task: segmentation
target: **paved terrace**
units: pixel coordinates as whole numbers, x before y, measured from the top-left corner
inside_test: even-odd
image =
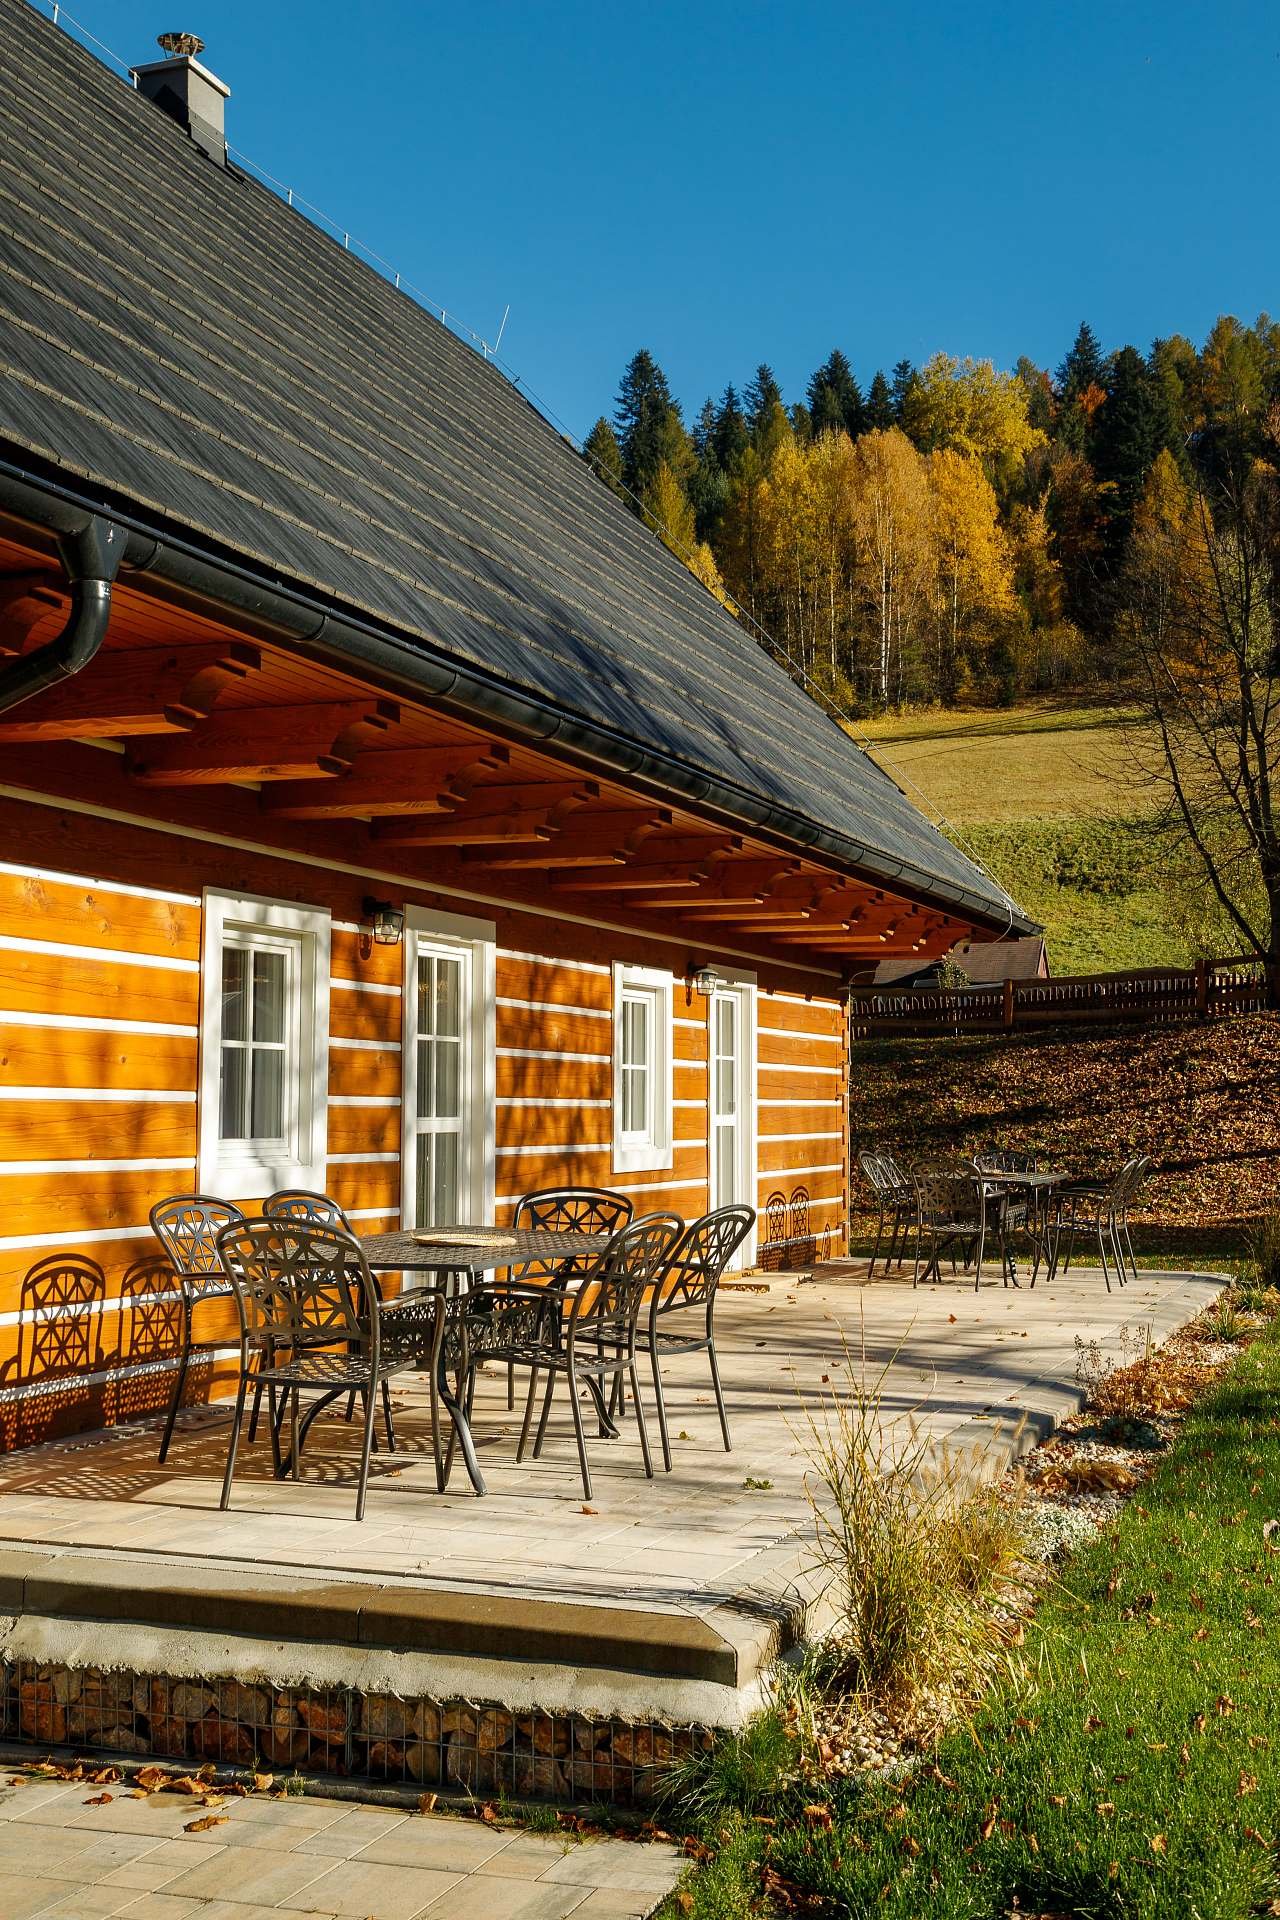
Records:
[[[217,1509],[227,1425],[218,1407],[187,1415],[165,1467],[157,1467],[154,1422],[46,1445],[0,1462],[0,1613],[20,1616],[3,1650],[33,1658],[203,1673],[241,1670],[275,1680],[487,1698],[509,1706],[730,1723],[748,1706],[758,1670],[799,1623],[798,1592],[806,1588],[803,1404],[841,1379],[846,1343],[884,1377],[884,1404],[904,1433],[912,1415],[940,1442],[1009,1446],[1022,1416],[1032,1439],[1077,1405],[1077,1335],[1118,1356],[1121,1328],[1162,1339],[1211,1300],[1223,1282],[1208,1274],[1151,1273],[1108,1296],[1099,1273],[1080,1270],[1030,1291],[952,1281],[913,1292],[908,1275],[865,1281],[865,1262],[841,1262],[804,1277],[772,1275],[766,1291],[722,1294],[719,1340],[735,1450],[724,1454],[699,1355],[672,1369],[669,1400],[676,1471],[645,1481],[634,1428],[591,1446],[596,1494],[585,1506],[564,1402],[539,1462],[514,1463],[518,1419],[505,1411],[505,1375],[481,1383],[474,1427],[490,1495],[477,1500],[459,1467],[448,1495],[435,1493],[423,1391],[416,1382],[398,1392],[399,1453],[374,1457],[366,1521],[353,1522],[356,1432],[335,1419],[316,1424],[298,1485],[273,1481],[266,1442],[242,1448],[229,1512]]]

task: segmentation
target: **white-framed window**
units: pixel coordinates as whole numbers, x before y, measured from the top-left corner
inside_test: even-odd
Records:
[[[617,1172],[657,1170],[672,1166],[673,976],[668,972],[615,962],[613,973],[613,1170]]]
[[[491,1220],[495,1205],[495,1124],[496,926],[491,922],[410,907],[406,914],[403,1070],[402,1220],[406,1229]]]
[[[299,1185],[323,1190],[326,1178],[328,1049],[330,970],[330,915],[326,910],[206,889],[202,965],[199,1176],[202,1190],[233,1200],[262,1199],[279,1187]]]
[[[712,1209],[739,1202],[755,1208],[758,1203],[757,989],[754,975],[716,964],[718,984],[706,1003],[708,1028],[708,1131],[709,1201]],[[735,1256],[735,1266],[749,1266],[755,1258],[756,1238],[754,1228]]]

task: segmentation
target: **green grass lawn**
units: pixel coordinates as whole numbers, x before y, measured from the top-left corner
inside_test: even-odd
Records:
[[[943,1740],[935,1767],[923,1768],[904,1786],[855,1780],[830,1793],[792,1792],[709,1823],[718,1858],[688,1886],[695,1920],[727,1920],[772,1911],[760,1893],[771,1872],[815,1903],[801,1910],[881,1920],[1008,1920],[1012,1914],[1054,1920],[1239,1920],[1280,1910],[1280,1738],[1280,1530],[1263,1531],[1280,1513],[1280,1331],[1274,1324],[1191,1414],[1155,1476],[1124,1509],[1114,1528],[1071,1559],[1027,1630],[1025,1683],[990,1701],[970,1727]]]
[[[861,728],[890,773],[952,826],[956,837],[982,860],[1028,912],[1046,927],[1052,967],[1057,974],[1187,963],[1186,943],[1169,910],[1145,823],[1154,799],[1127,742],[1123,713],[1107,707],[1070,707],[1042,702],[1000,711],[926,713],[868,721]]]

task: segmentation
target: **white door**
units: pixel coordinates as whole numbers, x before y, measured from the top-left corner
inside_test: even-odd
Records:
[[[736,1203],[756,1206],[755,991],[746,985],[731,984],[719,986],[709,1000],[709,1195],[712,1209]],[[747,1265],[754,1256],[755,1235],[751,1235],[740,1250],[735,1263]]]
[[[412,1011],[412,1063],[407,1079],[413,1081],[409,1136],[411,1165],[406,1168],[405,1195],[415,1227],[428,1227],[463,1222],[470,1212],[473,1187],[470,1149],[474,1123],[470,1108],[472,1026],[472,956],[465,947],[436,946],[418,940]]]

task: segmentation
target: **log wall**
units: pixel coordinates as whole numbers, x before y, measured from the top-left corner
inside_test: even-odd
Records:
[[[202,888],[210,886],[325,907],[333,914],[327,1184],[362,1232],[395,1226],[400,1208],[402,949],[375,946],[359,935],[360,879],[214,839],[202,845],[154,826],[97,815],[92,808],[0,797],[0,1438],[7,1447],[158,1410],[170,1390],[176,1329],[173,1288],[146,1223],[152,1202],[196,1185]],[[466,903],[497,922],[496,1111],[498,1218],[507,1219],[523,1191],[561,1182],[615,1186],[634,1193],[638,1210],[661,1206],[691,1217],[707,1207],[707,1005],[684,997],[684,952],[673,943],[524,909]],[[839,1001],[809,995],[803,973],[776,977],[759,971],[758,1095],[760,1254],[767,1264],[797,1263],[836,1246],[844,1230],[848,1120],[845,1098],[847,1033]],[[612,964],[621,958],[675,972],[674,1165],[656,1174],[611,1174]],[[234,1315],[225,1304],[207,1307],[206,1334],[228,1336],[226,1359],[191,1375],[195,1397],[218,1391],[227,1370]],[[405,885],[405,902],[456,912],[460,901]]]

